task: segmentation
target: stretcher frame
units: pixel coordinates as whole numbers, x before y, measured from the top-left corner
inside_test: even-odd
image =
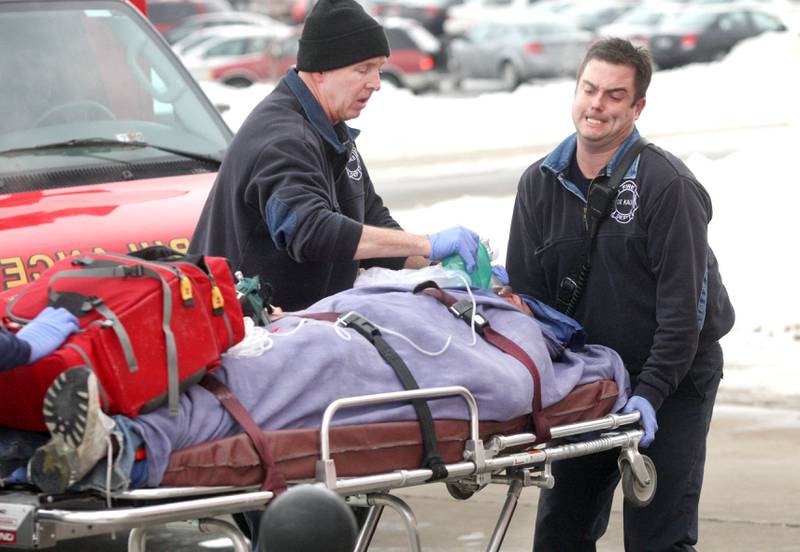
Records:
[[[656,475],[651,461],[637,450],[643,432],[639,429],[621,429],[626,425],[638,422],[640,413],[616,414],[550,428],[553,441],[534,446],[537,437],[532,433],[493,436],[485,445],[480,438],[477,401],[466,388],[459,386],[444,387],[368,395],[335,400],[325,411],[320,429],[320,457],[316,464],[315,484],[327,487],[345,498],[351,506],[369,508],[353,552],[364,552],[368,549],[385,506],[399,513],[408,534],[409,551],[421,552],[422,548],[413,511],[402,499],[390,494],[391,490],[431,483],[432,470],[425,468],[396,470],[386,473],[357,477],[337,477],[335,463],[331,456],[330,431],[335,414],[341,409],[419,399],[431,399],[460,396],[468,405],[470,435],[464,446],[463,461],[447,464],[448,477],[435,483],[444,483],[453,498],[466,499],[490,484],[508,485],[507,496],[487,547],[487,552],[499,552],[523,488],[533,486],[551,489],[556,483],[551,471],[552,462],[620,448],[619,461],[625,498],[635,504],[645,505],[655,493]],[[230,539],[236,552],[250,551],[250,543],[235,525],[217,517],[227,515],[265,509],[275,495],[256,486],[221,486],[217,487],[169,487],[140,489],[111,494],[112,506],[104,509],[103,497],[92,495],[55,497],[24,491],[0,491],[0,512],[18,520],[13,545],[3,541],[0,527],[0,546],[28,550],[51,547],[64,540],[131,530],[128,539],[128,551],[145,552],[146,531],[150,528],[180,521],[191,521],[199,532],[222,534]],[[561,437],[591,435],[586,441],[558,444],[553,442]],[[290,484],[302,484],[310,481],[295,481]]]

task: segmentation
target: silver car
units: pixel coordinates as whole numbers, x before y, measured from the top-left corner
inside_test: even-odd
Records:
[[[561,19],[538,17],[534,19],[506,19],[494,21],[485,21],[472,28],[463,38],[454,40],[450,46],[448,66],[454,85],[458,86],[464,78],[499,79],[504,89],[513,91],[520,83],[533,79],[574,74],[594,36],[591,32],[582,30]]]

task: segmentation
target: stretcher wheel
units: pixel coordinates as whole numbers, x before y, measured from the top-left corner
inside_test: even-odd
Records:
[[[467,487],[456,482],[449,482],[445,484],[448,492],[452,497],[458,500],[466,500],[472,497],[475,491]]]
[[[261,517],[259,531],[259,552],[266,552],[350,552],[354,550],[358,533],[354,515],[343,499],[331,490],[311,485],[299,485],[289,489],[271,502]]]
[[[642,455],[641,457],[650,480],[649,484],[643,484],[639,482],[633,472],[633,468],[629,462],[622,462],[620,467],[622,478],[622,488],[625,499],[632,505],[638,507],[646,507],[654,498],[657,486],[657,476],[655,466],[653,462],[649,457]]]

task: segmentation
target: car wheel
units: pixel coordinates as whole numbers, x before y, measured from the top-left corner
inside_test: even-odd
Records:
[[[246,88],[252,85],[254,83],[250,79],[243,77],[235,77],[222,81],[225,85],[236,88]]]
[[[711,61],[714,62],[719,62],[723,60],[727,55],[727,51],[723,50],[720,50],[711,55]]]
[[[464,77],[462,70],[458,62],[456,57],[453,53],[453,49],[452,44],[448,44],[446,51],[446,56],[447,80],[450,86],[451,87],[456,90],[461,89],[463,83]]]
[[[454,90],[461,90],[463,83],[463,79],[457,74],[451,74],[448,80],[449,86]]]
[[[519,85],[521,81],[519,73],[512,63],[507,61],[501,67],[500,77],[503,89],[510,92],[515,90]]]

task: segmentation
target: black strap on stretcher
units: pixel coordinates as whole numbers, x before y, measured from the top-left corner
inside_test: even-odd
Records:
[[[447,307],[456,317],[461,319],[469,326],[474,325],[476,332],[492,345],[521,362],[528,370],[533,379],[534,387],[534,394],[531,414],[535,430],[537,444],[551,439],[550,425],[541,413],[542,409],[541,396],[541,379],[537,366],[531,357],[518,345],[492,328],[486,318],[480,313],[474,312],[472,302],[467,299],[458,300],[443,290],[433,281],[426,281],[414,287],[414,293],[422,293],[436,299]]]
[[[251,440],[258,454],[265,472],[265,476],[261,486],[261,490],[268,490],[278,495],[286,491],[287,485],[285,477],[276,467],[269,450],[269,444],[266,437],[249,413],[225,384],[211,374],[206,374],[199,383],[202,386],[214,395],[235,420],[239,423]]]
[[[387,364],[394,370],[405,390],[417,390],[419,386],[404,361],[383,337],[379,329],[366,318],[354,312],[341,319],[337,313],[304,313],[302,317],[335,322],[339,320],[346,326],[353,329],[373,345]],[[425,452],[423,467],[431,469],[433,473],[432,480],[444,479],[449,475],[445,464],[437,449],[437,441],[433,419],[430,409],[425,399],[412,399],[410,402],[414,408],[420,424]]]

